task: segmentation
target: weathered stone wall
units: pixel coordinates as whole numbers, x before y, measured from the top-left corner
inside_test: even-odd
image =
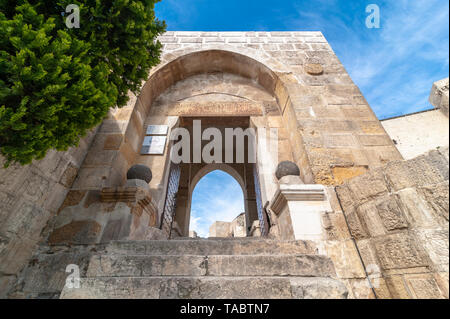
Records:
[[[16,297],[57,296],[64,284],[65,268],[68,264],[78,264],[84,276],[90,254],[108,240],[128,238],[130,230],[141,230],[141,220],[148,226],[153,226],[154,219],[141,218],[143,211],[133,211],[134,207],[124,199],[129,190],[119,188],[126,184],[126,172],[135,163],[146,163],[154,173],[147,201],[156,200],[158,214],[164,201],[167,178],[167,159],[162,157],[140,156],[140,149],[145,133],[145,124],[167,124],[172,127],[182,115],[206,116],[241,115],[250,117],[254,127],[279,128],[280,160],[292,160],[299,165],[303,182],[336,185],[361,174],[361,194],[371,193],[375,182],[362,175],[371,169],[373,174],[387,162],[403,158],[320,32],[168,32],[160,39],[164,46],[161,64],[153,69],[139,96],[131,94],[129,103],[122,108],[111,111],[100,127],[84,160],[87,144],[73,151],[74,158],[57,155],[25,170],[13,169],[0,173],[0,195],[6,198],[0,202],[0,211],[5,211],[0,220],[0,275],[0,285],[6,287],[16,280],[15,276],[31,255],[42,229],[53,214],[59,213],[50,223],[42,237],[49,239],[49,246],[42,245],[22,273],[18,285],[11,296]],[[350,287],[351,296],[358,298],[370,298],[370,289],[357,290],[358,285],[368,280],[345,222],[344,214],[335,198],[332,213],[324,214],[323,221],[327,229],[327,241],[321,249],[332,259],[338,276]],[[268,189],[273,190],[275,167],[268,176],[261,178],[263,202],[272,198]],[[102,200],[103,189],[119,196],[110,202]],[[22,206],[33,202],[32,209],[25,207],[15,210],[16,202],[8,198],[18,199]],[[424,164],[423,175],[428,176],[432,166]],[[357,208],[373,197],[369,195],[356,204]],[[363,237],[368,240],[378,240],[380,234]],[[347,188],[357,182],[353,179],[341,189]],[[395,235],[397,231],[386,230],[386,236]],[[351,214],[351,209],[344,205],[345,215]],[[407,236],[415,229],[408,224]],[[440,277],[441,271],[427,272]],[[435,236],[433,231],[422,236]],[[330,195],[335,187],[329,186]],[[394,261],[402,263],[395,255]]]
[[[305,182],[335,185],[347,179],[361,174],[372,168],[381,166],[391,160],[402,159],[400,154],[372,111],[359,89],[353,82],[327,42],[321,32],[168,32],[159,39],[164,45],[163,65],[185,54],[193,56],[194,52],[214,50],[232,51],[257,60],[276,73],[279,79],[272,82],[266,74],[258,74],[258,65],[250,63],[241,66],[232,59],[225,57],[229,61],[228,70],[247,76],[255,76],[255,80],[276,97],[281,116],[282,127],[287,129],[286,139],[292,144],[294,160],[301,169],[301,177]],[[207,59],[214,56],[202,55],[198,60],[192,61],[194,65],[201,63],[208,65]],[[171,72],[184,72],[176,65],[171,68]],[[173,73],[165,80],[171,82],[170,77],[178,77]],[[233,70],[237,65],[241,69],[237,71]]]
[[[390,136],[395,142],[398,149],[405,159],[411,159],[416,157],[438,147],[449,147],[449,118],[439,110],[429,110],[431,111],[422,112],[384,120],[381,123]]]
[[[0,157],[0,296],[1,298],[16,280],[17,275],[27,263],[40,240],[46,237],[42,232],[50,218],[56,214],[70,189],[74,181],[95,135],[96,128],[88,136],[81,140],[78,147],[72,148],[65,152],[50,151],[46,157],[27,166],[13,165],[5,169]]]
[[[209,229],[209,237],[246,237],[247,235],[245,213],[241,213],[234,219],[230,222],[217,221],[212,224]]]
[[[394,161],[383,167],[352,179],[336,188],[350,232],[356,243],[367,273],[372,277],[372,284],[379,286],[375,290],[379,298],[448,298],[449,270],[449,159],[448,148],[435,150],[407,161]]]
[[[274,116],[271,122],[280,129],[279,140],[290,144],[293,160],[300,167],[302,179],[306,182],[334,185],[388,162],[402,157],[374,114],[358,88],[353,82],[325,39],[321,32],[168,32],[159,38],[164,47],[160,65],[152,69],[149,79],[138,96],[131,95],[128,105],[111,113],[104,123],[74,185],[74,190],[94,190],[102,187],[123,185],[127,169],[137,161],[150,163],[156,167],[151,169],[160,174],[167,165],[155,156],[144,161],[139,153],[144,134],[144,125],[150,123],[173,124],[172,117],[183,115],[193,115],[194,105],[200,105],[200,113],[205,113],[208,108],[201,107],[202,103],[211,103],[211,97],[233,104],[242,102],[241,96],[251,99],[259,86],[276,99]],[[228,85],[222,80],[234,77],[250,79],[253,85],[241,80],[241,86]],[[156,177],[152,189],[165,186]],[[222,79],[213,77],[211,73],[228,74]],[[154,192],[155,196],[159,194],[159,190]],[[165,92],[165,96],[156,101]],[[266,93],[256,97],[265,97]]]

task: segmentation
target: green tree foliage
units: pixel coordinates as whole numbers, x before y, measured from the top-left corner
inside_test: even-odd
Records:
[[[158,63],[162,45],[155,38],[165,30],[165,24],[154,17],[154,3],[160,0],[110,0],[89,0],[85,1],[67,0],[0,0],[0,152],[6,159],[7,165],[14,161],[23,164],[43,158],[49,149],[65,150],[76,145],[81,137],[102,121],[111,107],[125,105],[128,99],[128,90],[137,93],[143,81],[147,79],[150,68]],[[67,28],[65,8],[70,4],[77,4],[80,9],[80,28]]]

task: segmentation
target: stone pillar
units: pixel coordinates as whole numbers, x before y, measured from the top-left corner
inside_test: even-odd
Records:
[[[299,170],[295,163],[289,162],[283,162],[278,165],[276,175],[279,180],[279,187],[272,200],[269,205],[269,209],[275,214],[277,218],[278,234],[280,239],[289,240],[325,240],[325,232],[321,220],[321,214],[332,211],[331,205],[328,199],[326,191],[324,186],[319,184],[304,184],[299,176]]]
[[[278,218],[279,235],[281,239],[310,240],[325,240],[324,232],[321,220],[322,213],[333,211],[329,202],[323,185],[314,184],[308,185],[302,184],[299,177],[290,176],[281,178],[279,188],[269,206]]]

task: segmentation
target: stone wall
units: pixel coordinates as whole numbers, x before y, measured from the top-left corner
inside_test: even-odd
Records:
[[[209,229],[209,237],[246,237],[247,235],[246,224],[245,213],[241,213],[234,219],[230,222],[217,221],[212,224]]]
[[[0,268],[0,296],[1,298],[16,280],[18,274],[27,263],[40,240],[48,235],[43,230],[50,218],[56,214],[70,189],[74,181],[95,135],[96,129],[87,136],[81,140],[78,147],[72,148],[65,152],[50,151],[45,158],[26,166],[15,164],[7,168],[3,168],[4,163],[0,157]]]
[[[347,224],[361,256],[367,273],[372,279],[378,298],[448,298],[449,272],[449,159],[448,148],[432,150],[426,154],[407,161],[393,161],[383,167],[352,179],[337,187],[336,191],[344,212]]]
[[[411,159],[416,157],[438,147],[449,147],[449,118],[439,110],[436,109],[402,116],[384,120],[380,122],[393,140],[404,159]]]
[[[373,112],[357,86],[353,82],[321,32],[168,32],[159,38],[164,47],[163,62],[155,71],[155,75],[165,65],[175,64],[169,70],[173,73],[164,80],[168,83],[185,72],[185,68],[194,69],[198,64],[208,68],[210,59],[221,59],[216,52],[225,51],[237,53],[255,60],[241,65],[242,61],[225,56],[227,70],[255,80],[276,98],[281,115],[280,123],[287,131],[283,138],[288,140],[292,148],[294,162],[300,167],[302,179],[307,183],[317,183],[329,185],[336,185],[347,179],[361,174],[372,168],[380,167],[391,160],[403,159],[400,154]],[[192,57],[196,52],[214,50],[214,54],[199,54],[198,60],[193,58],[189,67],[184,67],[178,58],[184,55]],[[262,74],[256,60],[275,73],[274,75]],[[216,65],[216,70],[221,69]]]
[[[164,47],[160,65],[152,69],[149,78],[138,96],[132,95],[128,105],[111,113],[104,123],[73,187],[77,190],[90,190],[99,189],[105,185],[112,186],[124,185],[126,170],[137,161],[152,165],[151,169],[157,174],[162,174],[166,164],[163,159],[149,156],[144,160],[140,154],[140,148],[144,135],[144,125],[149,123],[149,115],[152,115],[152,123],[171,124],[180,115],[192,115],[193,104],[211,103],[211,97],[228,102],[222,109],[237,102],[235,96],[253,97],[253,88],[258,87],[266,92],[258,97],[268,95],[277,102],[268,105],[275,108],[272,124],[267,126],[280,128],[279,141],[290,145],[292,159],[301,168],[301,177],[305,182],[335,185],[347,179],[383,165],[390,160],[403,158],[383,128],[360,91],[353,82],[321,32],[168,32],[159,38]],[[253,87],[244,81],[240,92],[236,91],[237,85],[223,86],[217,91],[212,78],[214,73],[225,74],[224,79],[244,78],[253,83]],[[155,198],[164,196],[164,179],[156,175],[151,186]]]

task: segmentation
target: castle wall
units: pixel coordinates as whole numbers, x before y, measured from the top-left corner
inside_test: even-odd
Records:
[[[280,140],[288,141],[292,148],[292,158],[300,168],[304,182],[334,185],[392,160],[401,159],[400,154],[360,92],[320,32],[168,32],[159,38],[164,47],[160,65],[152,69],[149,80],[144,86],[139,96],[132,95],[128,105],[111,113],[104,123],[74,185],[73,190],[94,190],[105,186],[116,186],[124,183],[127,169],[137,161],[144,162],[139,154],[144,134],[144,123],[173,123],[172,117],[191,113],[199,104],[201,109],[208,110],[201,104],[211,105],[210,97],[205,95],[192,97],[191,93],[195,91],[202,93],[202,81],[191,81],[191,87],[179,86],[180,98],[186,97],[182,93],[188,91],[189,100],[178,103],[154,103],[165,91],[174,92],[177,82],[186,81],[189,77],[220,72],[242,76],[262,87],[276,99],[280,117],[272,120],[276,127],[284,128]],[[155,157],[145,160],[155,166],[152,170],[159,174],[164,165]],[[239,103],[245,108],[249,105],[222,95],[221,99],[230,104]],[[227,89],[225,93],[240,95]]]
[[[159,217],[164,201],[167,182],[168,145],[164,156],[141,156],[140,152],[146,124],[166,124],[174,128],[180,116],[249,116],[252,127],[279,128],[279,160],[292,160],[300,167],[302,181],[311,184],[325,184],[331,197],[337,184],[342,205],[333,197],[333,212],[324,213],[322,224],[326,229],[327,243],[321,248],[333,259],[339,278],[345,280],[355,298],[370,298],[370,289],[356,289],[367,279],[352,238],[356,238],[359,247],[365,243],[359,239],[373,240],[383,276],[395,276],[385,264],[399,263],[401,280],[409,280],[401,258],[411,259],[408,254],[411,250],[402,246],[407,239],[399,238],[399,251],[406,251],[405,256],[383,256],[376,244],[397,235],[415,236],[417,243],[424,236],[446,236],[441,220],[437,218],[430,231],[416,234],[414,221],[407,221],[407,227],[397,229],[388,222],[386,228],[377,228],[377,219],[368,221],[366,227],[375,227],[378,232],[368,233],[358,239],[351,221],[353,211],[381,196],[399,196],[397,192],[410,189],[424,195],[425,206],[438,210],[424,187],[436,187],[440,192],[448,176],[448,154],[446,179],[440,177],[442,159],[441,155],[417,161],[418,171],[427,176],[429,171],[435,179],[419,185],[400,184],[410,176],[399,177],[400,189],[388,184],[387,177],[371,179],[374,174],[389,174],[389,165],[386,173],[381,171],[388,162],[408,168],[392,141],[320,32],[168,32],[160,38],[164,46],[161,64],[153,69],[139,96],[130,93],[130,102],[122,108],[111,110],[99,129],[84,160],[88,144],[75,150],[76,155],[57,154],[30,168],[6,170],[0,181],[0,196],[22,197],[21,203],[31,203],[36,210],[22,209],[19,215],[13,207],[0,207],[5,213],[0,220],[0,268],[0,285],[7,286],[30,257],[40,234],[50,217],[59,214],[49,222],[45,236],[51,245],[39,251],[22,275],[18,296],[56,296],[64,284],[65,265],[74,263],[85,269],[91,247],[116,239],[127,239],[129,234],[122,230],[133,225],[140,226],[140,214],[131,215],[134,206],[125,204],[119,195],[127,193],[128,189],[119,189],[126,183],[126,171],[137,162],[150,166],[154,177],[149,186],[148,202],[155,200]],[[417,285],[438,285],[441,290],[440,278],[446,278],[437,252],[428,264],[406,268],[419,277]],[[269,174],[261,178],[263,202],[270,200],[277,186],[273,167]],[[414,183],[424,180],[422,176],[415,176]],[[353,192],[346,201],[345,189]],[[395,296],[391,288],[384,295]],[[349,222],[351,235],[346,224],[346,217]],[[0,204],[4,206],[10,201],[4,200]],[[58,197],[53,202],[50,195]],[[448,195],[441,197],[448,202]],[[358,189],[351,188],[356,182]],[[44,215],[39,209],[43,205]]]
[[[449,152],[447,148],[432,151],[407,161],[394,161],[383,167],[349,180],[336,189],[351,235],[355,241],[367,272],[370,277],[378,298],[448,298],[449,268]],[[347,263],[351,260],[347,259],[343,263]],[[333,225],[330,229],[337,228]]]
[[[4,163],[0,157],[0,298],[9,289],[11,284],[16,280],[17,275],[25,266],[39,242],[48,235],[44,229],[51,217],[56,215],[67,194],[71,188],[97,130],[96,128],[87,136],[81,140],[78,147],[72,148],[65,152],[50,151],[45,158],[26,166],[15,164],[7,168],[3,168]]]
[[[398,149],[405,159],[411,159],[433,149],[440,147],[448,147],[449,143],[449,118],[440,109],[427,111],[384,120],[381,123],[390,136],[395,142]]]

